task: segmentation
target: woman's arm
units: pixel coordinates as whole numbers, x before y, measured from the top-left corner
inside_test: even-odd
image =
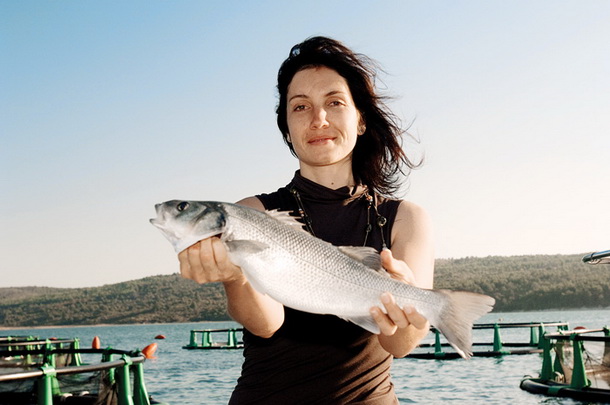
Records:
[[[433,285],[434,261],[432,226],[430,219],[425,210],[415,204],[404,201],[400,204],[392,230],[392,249],[381,253],[383,267],[389,272],[392,277],[420,288],[430,289]],[[389,293],[384,293],[381,298],[387,314],[383,313],[379,307],[372,308],[371,313],[380,327],[379,341],[383,348],[396,357],[404,357],[414,349],[429,331],[429,325],[426,319],[411,307],[401,308],[396,304],[393,296]]]
[[[223,282],[227,298],[228,311],[232,318],[254,334],[261,337],[270,337],[279,329],[284,320],[284,312],[283,305],[267,296],[257,292],[246,279],[239,267],[235,265],[229,260],[225,246],[217,236],[203,240],[178,254],[181,276],[201,284],[212,282]],[[261,210],[265,210],[262,204],[255,196],[238,201],[238,204]]]

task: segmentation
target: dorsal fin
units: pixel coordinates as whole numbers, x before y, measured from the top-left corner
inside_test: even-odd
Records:
[[[290,215],[290,211],[280,211],[275,209],[273,210],[266,211],[267,214],[273,218],[281,222],[286,225],[290,226],[296,229],[304,231],[304,224],[298,221],[295,217]]]
[[[355,260],[374,270],[379,271],[383,270],[381,263],[381,259],[379,254],[375,248],[369,247],[341,246],[337,248],[343,253]]]

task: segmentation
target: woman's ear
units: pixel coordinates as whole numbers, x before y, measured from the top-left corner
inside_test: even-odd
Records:
[[[291,138],[289,133],[286,133],[286,140],[288,143],[292,143]]]
[[[364,134],[366,130],[366,123],[362,115],[358,110],[358,118],[357,135],[359,136]]]
[[[357,133],[359,136],[364,134],[366,130],[366,125],[361,119],[361,121],[357,128]]]

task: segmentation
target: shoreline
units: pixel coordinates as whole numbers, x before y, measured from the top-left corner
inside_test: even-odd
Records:
[[[34,326],[6,326],[0,325],[0,331],[13,330],[32,329],[34,330],[59,328],[57,329],[96,327],[134,326],[151,325],[197,324],[215,324],[231,322],[238,323],[233,320],[229,319],[222,321],[203,321],[181,322],[140,323],[131,323],[109,324],[104,323],[98,324],[68,325],[56,325]],[[488,315],[498,314],[515,313],[542,312],[569,312],[595,310],[596,311],[606,311],[610,310],[610,307],[582,307],[580,308],[568,308],[542,309],[523,311],[500,311],[496,312],[492,311]]]
[[[151,325],[161,325],[188,324],[197,324],[201,323],[212,324],[234,322],[236,322],[232,320],[228,320],[224,321],[205,321],[183,322],[174,322],[152,323],[135,323],[113,324],[97,324],[75,325],[59,325],[37,326],[16,326],[12,327],[8,326],[0,326],[0,331],[9,330],[34,329],[36,330],[41,329],[48,329],[59,328],[63,329],[68,328],[75,328],[98,327],[132,326]]]

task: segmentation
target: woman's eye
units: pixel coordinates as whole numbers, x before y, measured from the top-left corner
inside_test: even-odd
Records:
[[[305,109],[305,106],[303,105],[298,105],[293,108],[293,111],[301,111]]]

